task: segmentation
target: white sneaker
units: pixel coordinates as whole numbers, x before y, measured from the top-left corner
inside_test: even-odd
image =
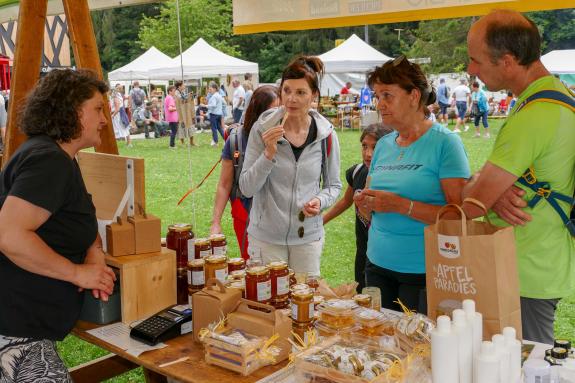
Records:
[[[461,130],[458,128],[456,128],[452,131],[455,133],[461,133]]]
[[[481,135],[478,131],[476,134],[475,132],[474,138],[478,138],[482,136]]]
[[[485,133],[484,138],[489,139],[491,137],[490,134],[491,133]]]
[[[464,130],[464,132],[467,132],[469,129],[469,125],[465,125]]]
[[[212,140],[211,142],[211,146],[215,146],[218,144]]]

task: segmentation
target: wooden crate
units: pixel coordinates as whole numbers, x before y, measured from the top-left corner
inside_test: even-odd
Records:
[[[169,306],[176,304],[176,257],[174,251],[164,248],[159,252],[132,255],[118,257],[106,256],[107,265],[119,269],[120,278],[122,322],[128,324],[134,321],[148,317]]]

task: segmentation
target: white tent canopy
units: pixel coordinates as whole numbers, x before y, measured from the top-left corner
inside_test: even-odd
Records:
[[[154,77],[160,79],[177,79],[182,77],[182,70],[181,66],[183,63],[183,79],[209,77],[221,77],[229,74],[232,75],[251,73],[257,74],[259,69],[258,64],[253,62],[245,61],[228,55],[216,49],[210,45],[203,39],[199,38],[195,43],[182,53],[181,58],[178,56],[171,60],[170,64],[155,69],[156,74]]]
[[[560,74],[575,74],[575,49],[570,50],[555,50],[548,53],[542,56],[541,60],[544,65],[551,73]]]
[[[121,81],[144,80],[155,80],[159,79],[155,75],[156,71],[155,68],[172,64],[172,59],[153,46],[147,50],[147,51],[131,62],[122,67],[115,70],[109,73],[108,76],[109,81]]]
[[[363,41],[354,33],[351,37],[335,48],[319,56],[325,65],[325,73],[364,73],[373,69],[375,66],[380,65],[391,59],[391,58],[380,52]]]

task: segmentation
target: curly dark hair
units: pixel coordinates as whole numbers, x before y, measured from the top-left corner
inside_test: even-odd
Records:
[[[41,135],[46,135],[57,141],[68,142],[81,136],[82,128],[78,112],[83,103],[93,97],[96,91],[104,95],[110,90],[106,83],[99,79],[94,71],[83,69],[75,70],[67,69],[53,70],[40,80],[36,87],[31,91],[22,107],[19,122],[20,130],[29,137]]]

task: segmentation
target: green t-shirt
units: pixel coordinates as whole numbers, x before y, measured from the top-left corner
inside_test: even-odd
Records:
[[[499,132],[493,151],[487,161],[519,177],[533,164],[536,176],[539,181],[549,182],[552,190],[569,196],[573,195],[575,184],[575,113],[565,107],[549,102],[534,102],[527,105],[518,113],[514,113],[516,108],[529,96],[538,91],[548,89],[558,90],[569,94],[563,84],[552,76],[547,76],[534,81],[519,97],[515,107]],[[547,201],[541,200],[532,209],[528,207],[524,210],[532,216],[532,221],[523,226],[515,226],[515,232],[521,296],[530,298],[549,299],[566,297],[575,293],[575,241],[566,228],[557,213]],[[509,226],[491,212],[490,217],[496,226]],[[535,193],[529,189],[517,183],[515,184],[526,191],[525,201],[530,200]],[[568,216],[569,205],[563,202],[559,202]]]

